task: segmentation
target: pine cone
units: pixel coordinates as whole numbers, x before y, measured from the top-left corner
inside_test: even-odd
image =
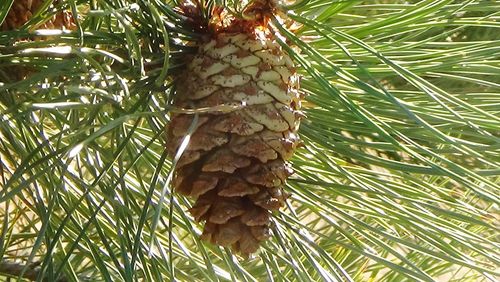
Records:
[[[40,8],[44,1],[45,0],[15,0],[10,10],[0,28],[3,31],[15,30],[19,28],[29,21],[35,12]],[[54,15],[50,20],[45,22],[42,26],[38,27],[41,29],[67,29],[74,30],[76,27],[73,16],[69,11],[62,11]],[[9,66],[9,72],[6,71],[8,79],[12,81],[19,81],[29,76],[34,71],[33,68],[27,67],[20,65],[16,65],[12,66]],[[41,40],[36,37],[30,39],[37,40]],[[59,1],[55,0],[54,3]]]
[[[15,0],[10,10],[1,27],[1,30],[5,31],[18,29],[31,19],[34,13],[37,12],[40,7],[44,1],[42,0]],[[75,26],[73,18],[71,13],[66,11],[61,11],[55,15],[52,19],[44,23],[39,29],[57,29],[64,28],[72,30]]]
[[[269,237],[271,212],[283,207],[287,196],[283,189],[286,179],[293,172],[286,162],[292,156],[299,141],[295,133],[298,128],[300,113],[300,99],[297,88],[298,83],[292,61],[271,36],[241,33],[221,33],[209,42],[202,45],[196,55],[189,63],[185,72],[177,78],[177,91],[174,103],[175,107],[193,110],[207,108],[214,111],[201,113],[187,148],[179,160],[175,172],[174,187],[177,192],[197,199],[190,211],[196,221],[206,221],[201,239],[222,246],[230,246],[237,252],[246,255],[256,252],[261,241]],[[194,114],[173,114],[167,129],[167,148],[171,157],[175,156],[194,119]]]

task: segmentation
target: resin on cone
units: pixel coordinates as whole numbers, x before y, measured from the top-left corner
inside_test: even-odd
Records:
[[[175,158],[185,137],[189,135],[189,142],[175,166],[174,188],[178,193],[195,198],[195,203],[190,211],[196,220],[205,222],[202,239],[221,246],[229,246],[235,251],[243,255],[248,255],[257,251],[261,242],[270,236],[270,214],[284,206],[287,195],[283,189],[287,178],[293,172],[286,161],[291,158],[299,141],[296,134],[300,116],[300,96],[298,92],[298,80],[292,60],[282,49],[268,29],[246,23],[242,29],[231,27],[215,33],[211,39],[202,43],[197,54],[188,63],[185,71],[176,78],[177,88],[174,105],[178,109],[190,110],[191,113],[177,113],[172,115],[167,130],[167,148],[171,157]],[[192,112],[198,112],[196,117]]]

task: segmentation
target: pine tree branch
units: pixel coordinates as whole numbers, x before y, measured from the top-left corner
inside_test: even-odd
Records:
[[[5,275],[15,277],[21,277],[32,281],[36,281],[39,275],[41,270],[38,263],[34,263],[27,266],[23,264],[12,262],[2,261],[0,264],[0,276]],[[64,282],[68,281],[64,276],[56,280],[58,282]],[[26,269],[23,274],[23,270]]]

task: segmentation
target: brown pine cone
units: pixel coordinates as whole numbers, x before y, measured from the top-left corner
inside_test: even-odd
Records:
[[[1,30],[5,31],[18,29],[31,19],[34,13],[37,12],[40,7],[44,1],[42,0],[15,0],[1,27]],[[41,29],[59,29],[63,28],[72,30],[75,29],[75,25],[73,17],[71,13],[66,11],[61,11],[54,16],[51,20],[45,22],[43,26],[39,27]]]
[[[299,141],[296,132],[301,114],[297,78],[292,61],[271,35],[239,33],[222,33],[200,47],[199,52],[189,63],[186,70],[177,79],[177,92],[173,106],[192,110],[209,109],[200,114],[189,144],[179,160],[176,167],[174,185],[177,192],[197,199],[190,212],[197,221],[206,221],[202,238],[214,244],[231,247],[237,252],[246,255],[256,252],[261,242],[269,237],[271,212],[283,207],[287,196],[283,189],[286,179],[293,172],[285,161],[291,158]],[[167,129],[167,147],[171,157],[175,156],[194,119],[194,114],[173,114]]]

